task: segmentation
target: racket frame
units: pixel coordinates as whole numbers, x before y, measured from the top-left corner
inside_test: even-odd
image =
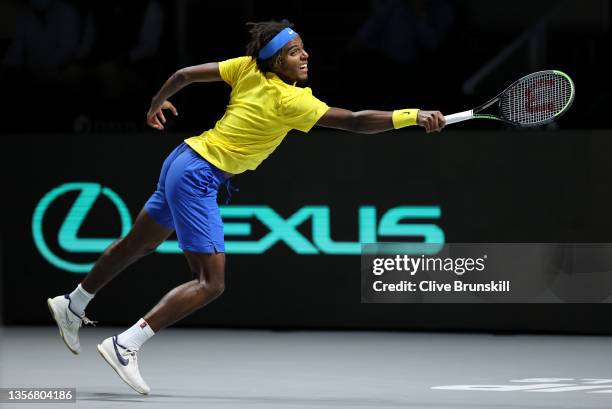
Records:
[[[447,125],[473,119],[486,119],[500,121],[518,127],[531,127],[545,125],[554,121],[565,114],[574,101],[575,93],[575,87],[571,78],[563,72],[558,70],[545,70],[529,74],[517,80],[510,85],[503,91],[485,103],[471,110],[449,115],[445,117]],[[567,79],[571,87],[571,95],[565,106],[554,116],[546,120],[531,124],[521,124],[496,115],[478,113],[485,110],[496,103],[498,103],[498,111],[501,112],[501,102],[503,98],[516,84],[529,78],[530,77],[548,73],[552,73],[562,76]]]

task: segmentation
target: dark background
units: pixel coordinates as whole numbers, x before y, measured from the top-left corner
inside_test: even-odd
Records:
[[[2,88],[5,105],[3,127],[13,132],[132,131],[144,128],[143,117],[151,98],[163,81],[178,68],[243,55],[247,38],[244,22],[286,18],[295,23],[309,53],[310,83],[315,95],[330,105],[355,109],[392,109],[415,106],[453,113],[481,103],[524,74],[540,69],[564,69],[579,86],[573,113],[560,124],[566,128],[607,128],[606,109],[610,104],[610,83],[602,79],[610,70],[609,1],[517,1],[383,0],[347,2],[299,1],[225,2],[144,0],[122,1],[31,0],[31,4],[51,2],[46,10],[33,11],[16,1],[4,2],[1,15],[0,54],[6,52],[2,66]],[[173,126],[178,132],[197,133],[213,125],[222,113],[229,94],[224,84],[202,84],[189,87],[174,98],[181,111],[181,120]],[[502,51],[509,55],[471,88],[466,83]]]
[[[183,139],[212,127],[226,105],[230,90],[224,83],[193,85],[172,98],[182,115],[162,133],[147,129],[143,119],[150,100],[163,81],[179,67],[241,56],[247,38],[244,22],[286,17],[295,23],[310,55],[310,85],[315,95],[330,105],[353,109],[432,108],[451,114],[479,104],[520,76],[539,69],[561,69],[572,76],[578,89],[575,105],[560,121],[540,129],[521,131],[486,122],[460,124],[438,135],[426,135],[416,128],[372,136],[316,129],[308,135],[292,131],[280,148],[256,171],[234,178],[240,189],[232,204],[267,205],[286,217],[305,205],[330,205],[333,239],[355,241],[357,207],[372,204],[382,211],[401,205],[439,205],[443,216],[435,222],[445,231],[447,242],[611,242],[610,134],[607,115],[610,106],[609,55],[610,1],[487,2],[483,1],[395,1],[345,3],[292,1],[277,2],[123,1],[89,2],[53,1],[46,5],[6,2],[1,13],[2,89],[3,93],[2,148],[2,245],[3,312],[5,324],[50,323],[44,299],[73,289],[81,276],[55,269],[40,256],[32,241],[31,220],[34,207],[45,193],[62,183],[89,181],[110,187],[126,201],[133,217],[154,189],[162,159]],[[226,293],[221,299],[183,321],[183,325],[284,328],[354,328],[611,333],[609,304],[391,305],[360,304],[359,256],[298,256],[281,243],[262,256],[228,256]],[[109,324],[131,324],[172,287],[191,278],[182,255],[153,254],[125,272],[104,289],[88,309],[89,316]],[[119,233],[118,219],[107,201],[100,200],[80,232],[81,237],[116,237]],[[49,215],[48,238],[51,242],[74,196],[65,195]],[[488,66],[491,72],[473,83],[473,76]],[[488,65],[507,50],[509,55],[496,65]],[[308,237],[308,224],[300,228]]]

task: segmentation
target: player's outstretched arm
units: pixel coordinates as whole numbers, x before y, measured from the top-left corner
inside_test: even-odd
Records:
[[[441,131],[445,124],[444,116],[438,111],[427,111],[415,109],[409,109],[394,111],[380,111],[368,110],[353,112],[345,109],[332,107],[321,117],[317,123],[318,126],[345,130],[357,133],[372,134],[386,131],[412,125],[418,125],[424,127],[427,133]]]
[[[220,75],[218,63],[215,62],[182,68],[171,75],[151,101],[151,105],[147,114],[147,124],[155,129],[162,130],[166,121],[165,117],[162,111],[165,109],[171,110],[175,116],[179,115],[176,109],[167,99],[186,86],[194,82],[206,82],[221,81],[222,79]]]

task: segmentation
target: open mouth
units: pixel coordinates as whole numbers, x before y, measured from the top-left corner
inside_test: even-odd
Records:
[[[307,72],[308,70],[308,64],[306,63],[301,65],[300,64],[299,70],[303,72]]]

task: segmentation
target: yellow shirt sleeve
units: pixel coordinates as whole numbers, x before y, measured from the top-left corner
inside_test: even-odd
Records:
[[[231,86],[234,87],[236,83],[239,79],[242,72],[244,68],[253,58],[249,56],[242,56],[244,57],[239,57],[222,61],[218,63],[220,75],[223,80]]]
[[[297,92],[289,98],[283,101],[282,107],[283,123],[293,129],[299,130],[303,132],[308,132],[329,109],[328,105],[313,96],[311,88],[297,88]]]

